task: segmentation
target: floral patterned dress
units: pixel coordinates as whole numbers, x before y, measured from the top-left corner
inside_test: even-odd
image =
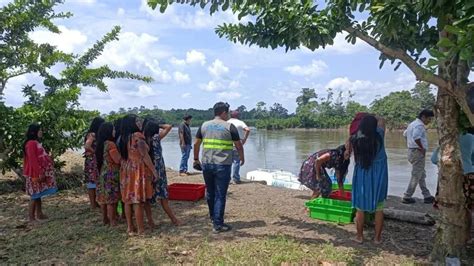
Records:
[[[153,157],[152,159],[159,176],[160,176],[160,179],[153,179],[153,187],[154,191],[153,200],[155,201],[158,199],[168,199],[168,192],[167,177],[164,159],[162,155],[161,139],[158,133],[152,138],[153,152]]]
[[[32,200],[40,199],[43,197],[54,194],[57,192],[56,182],[54,174],[54,166],[53,161],[38,141],[31,140],[26,143],[25,148],[24,166],[23,173],[26,179],[26,193],[30,196]]]
[[[131,140],[128,144],[128,159],[121,162],[120,175],[120,185],[122,200],[125,204],[134,204],[143,203],[147,200],[152,198],[153,189],[150,181],[147,181],[146,167],[138,148],[139,142],[145,142],[145,138],[142,133],[137,132],[132,135]]]
[[[117,203],[120,199],[120,161],[114,161],[114,157],[116,158],[120,156],[117,147],[115,143],[111,141],[106,141],[104,147],[104,160],[100,174],[97,183],[97,202],[100,204],[113,204]]]
[[[99,176],[99,172],[97,168],[97,163],[96,159],[95,152],[87,151],[87,149],[84,153],[84,157],[85,159],[84,166],[85,180],[88,189],[95,189],[98,176]],[[88,140],[93,137],[93,142],[92,147],[95,151],[96,146],[95,135],[94,133],[89,133],[86,138]]]

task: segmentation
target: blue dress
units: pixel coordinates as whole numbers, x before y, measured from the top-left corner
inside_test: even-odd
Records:
[[[352,193],[352,203],[353,207],[359,210],[370,212],[375,212],[378,204],[382,203],[387,199],[388,183],[388,172],[387,157],[384,145],[384,132],[382,128],[377,128],[377,132],[383,139],[382,145],[375,157],[374,161],[369,169],[363,169],[361,165],[356,162],[354,170]]]

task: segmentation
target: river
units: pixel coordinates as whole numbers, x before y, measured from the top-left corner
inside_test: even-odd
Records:
[[[341,131],[316,131],[292,130],[272,131],[252,129],[248,142],[244,145],[245,151],[246,161],[245,165],[241,168],[241,176],[244,178],[247,172],[260,168],[279,169],[292,172],[297,175],[302,162],[311,154],[321,149],[332,148],[336,147],[344,142],[347,137],[346,133]],[[405,190],[410,179],[411,166],[407,160],[407,155],[406,142],[401,133],[402,132],[388,132],[385,139],[386,151],[388,156],[389,174],[389,194],[394,195],[401,196]],[[166,166],[174,169],[178,169],[181,156],[180,152],[178,135],[175,127],[163,141],[163,150]],[[427,185],[433,195],[435,193],[437,177],[437,167],[431,163],[429,159],[437,142],[437,135],[433,131],[428,134],[430,146],[426,162]],[[347,177],[350,183],[352,177],[353,163],[349,168],[349,173]],[[415,196],[418,197],[423,197],[418,187]],[[188,165],[191,167],[193,155],[192,154]],[[192,128],[193,137],[198,128]]]

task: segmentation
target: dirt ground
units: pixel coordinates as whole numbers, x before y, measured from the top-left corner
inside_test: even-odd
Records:
[[[45,210],[50,217],[49,221],[33,226],[26,222],[28,198],[23,192],[17,191],[0,194],[0,264],[25,263],[149,263],[234,264],[330,263],[382,264],[428,264],[436,227],[386,220],[382,245],[375,245],[372,241],[374,230],[369,225],[365,231],[365,244],[358,244],[351,240],[355,234],[355,225],[340,225],[310,219],[305,211],[304,204],[309,198],[309,192],[279,188],[253,183],[245,183],[238,185],[230,185],[225,219],[234,229],[230,232],[217,235],[212,235],[205,200],[194,202],[172,201],[170,205],[184,225],[179,227],[173,227],[160,207],[154,207],[153,213],[159,227],[144,237],[128,238],[125,233],[125,224],[121,223],[118,228],[108,228],[101,225],[99,213],[90,211],[86,194],[83,188],[62,191],[44,202]],[[398,197],[389,197],[387,207],[428,212],[436,216],[436,212],[428,205],[421,203],[409,206],[401,204]],[[204,183],[200,174],[180,178],[173,172],[168,172],[169,183],[180,182]],[[470,265],[474,264],[474,246],[468,247],[468,256],[464,262]],[[80,169],[80,163],[67,165],[66,171]],[[3,176],[0,183],[6,182],[11,178]]]

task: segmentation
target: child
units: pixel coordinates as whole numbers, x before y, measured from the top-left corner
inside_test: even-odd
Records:
[[[29,222],[33,223],[37,220],[43,220],[48,218],[42,211],[42,197],[54,194],[57,192],[56,182],[54,175],[54,165],[52,160],[46,152],[39,141],[43,135],[40,125],[35,124],[31,124],[28,128],[26,135],[26,139],[23,146],[24,162],[24,166],[23,173],[26,179],[26,192],[31,198],[29,209]]]
[[[144,137],[140,130],[142,127],[142,121],[135,115],[128,115],[123,119],[122,126],[122,133],[119,147],[122,160],[120,171],[120,184],[122,200],[124,203],[129,235],[133,235],[135,230],[133,225],[132,216],[132,206],[134,211],[139,234],[144,234],[144,206],[146,201],[151,198],[153,193],[150,180],[152,177],[145,176],[147,167],[153,174],[153,178],[159,178],[158,174],[148,153],[149,149]]]
[[[169,206],[168,198],[167,179],[165,166],[164,159],[162,154],[162,150],[161,141],[170,131],[172,127],[171,125],[164,125],[160,126],[157,122],[149,122],[145,128],[145,137],[150,149],[149,155],[153,160],[156,170],[161,178],[157,180],[153,180],[154,195],[153,200],[159,199],[163,209],[171,220],[173,224],[177,226],[181,225],[181,222],[178,220]]]
[[[114,140],[115,132],[113,124],[109,122],[102,124],[98,133],[96,153],[97,166],[100,174],[97,183],[97,201],[101,206],[103,217],[103,223],[113,226],[117,226],[116,215],[117,204],[120,198],[120,190],[119,192],[120,182],[119,178],[120,170],[120,162],[121,158]]]
[[[84,158],[85,156],[84,169],[85,177],[89,196],[90,204],[92,210],[97,207],[96,196],[96,184],[97,178],[99,174],[95,155],[96,143],[96,138],[98,130],[101,124],[105,122],[103,118],[99,117],[94,118],[86,135],[84,149],[85,147]]]

